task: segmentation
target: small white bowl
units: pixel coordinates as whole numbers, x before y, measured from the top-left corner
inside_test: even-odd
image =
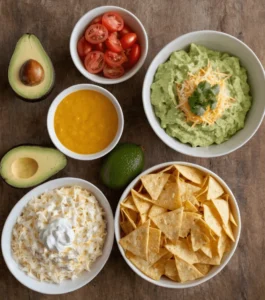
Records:
[[[201,284],[207,281],[217,275],[228,263],[232,257],[237,247],[239,241],[241,229],[241,220],[239,208],[235,197],[232,192],[228,186],[220,177],[210,170],[198,165],[190,163],[182,162],[167,162],[152,167],[148,169],[141,174],[131,182],[125,190],[120,199],[116,209],[115,218],[115,236],[118,247],[124,259],[131,269],[138,275],[144,279],[158,286],[163,286],[161,287],[180,289],[193,287]],[[142,176],[159,170],[167,167],[174,164],[177,164],[196,168],[210,175],[218,180],[222,185],[227,193],[230,195],[231,199],[230,203],[232,212],[238,225],[234,231],[235,241],[232,245],[230,251],[225,254],[220,265],[218,266],[213,266],[209,273],[203,277],[199,279],[183,283],[174,282],[163,275],[159,281],[154,280],[150,278],[144,274],[134,266],[126,256],[124,251],[122,247],[120,246],[119,241],[121,239],[120,220],[120,204],[128,195],[130,191],[139,181]]]
[[[228,34],[216,31],[204,30],[206,31],[197,31],[182,35],[168,44],[159,52],[150,65],[145,77],[142,93],[144,109],[148,120],[155,133],[163,142],[176,151],[188,155],[196,157],[216,157],[228,154],[236,150],[241,147],[251,139],[258,129],[262,122],[265,110],[265,103],[264,99],[265,91],[265,77],[263,67],[261,63],[253,51],[244,43],[238,39]],[[175,139],[168,135],[160,125],[160,123],[154,112],[151,102],[150,93],[150,89],[154,76],[159,65],[163,63],[168,59],[172,52],[183,49],[187,50],[191,43],[202,45],[208,48],[222,52],[226,52],[238,57],[243,67],[245,67],[248,73],[248,78],[253,99],[252,107],[248,113],[245,122],[245,127],[239,131],[227,141],[218,145],[212,145],[208,147],[198,147],[194,148]]]
[[[115,96],[105,89],[101,87],[95,85],[87,84],[79,84],[70,87],[61,92],[55,99],[52,103],[49,109],[47,119],[47,126],[49,135],[54,145],[62,152],[66,155],[72,158],[79,160],[92,160],[97,159],[105,155],[111,151],[115,147],[119,141],[123,131],[124,125],[124,119],[122,110],[119,103],[115,97]],[[57,136],[55,132],[54,125],[54,118],[56,110],[61,101],[68,95],[74,92],[81,90],[91,90],[99,92],[105,96],[111,101],[115,108],[118,116],[118,129],[116,135],[113,140],[106,148],[99,152],[92,154],[79,154],[72,151],[65,147],[60,141]]]
[[[73,61],[77,69],[88,79],[101,84],[116,84],[127,80],[137,73],[143,65],[147,55],[148,51],[148,37],[145,29],[143,25],[139,19],[135,15],[129,11],[123,8],[115,6],[101,6],[87,12],[76,24],[72,32],[70,40],[70,53]],[[96,74],[92,74],[87,71],[84,66],[83,63],[79,57],[77,50],[77,43],[80,38],[84,33],[89,24],[94,18],[103,14],[110,11],[115,11],[119,13],[123,18],[125,23],[137,34],[140,47],[141,47],[141,56],[139,60],[134,67],[127,71],[125,73],[122,77],[115,79],[110,79]]]
[[[78,178],[62,178],[47,182],[35,188],[25,195],[14,207],[6,220],[2,234],[1,244],[3,256],[8,268],[15,278],[28,288],[43,294],[61,294],[70,292],[79,289],[91,281],[99,273],[106,263],[108,259],[112,249],[114,237],[114,224],[112,211],[108,201],[102,192],[95,186],[89,182]],[[68,280],[64,281],[60,284],[56,284],[39,281],[30,277],[24,272],[20,268],[16,261],[13,259],[11,247],[12,231],[13,227],[26,204],[34,197],[37,197],[44,192],[65,186],[72,186],[77,185],[90,191],[94,194],[105,213],[105,217],[107,224],[107,234],[103,249],[102,256],[98,257],[96,261],[92,264],[90,272],[84,272],[77,278],[73,280]]]

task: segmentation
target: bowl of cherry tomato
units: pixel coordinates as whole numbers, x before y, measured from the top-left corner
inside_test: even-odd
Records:
[[[144,27],[139,19],[133,14],[127,10],[116,6],[101,6],[86,13],[76,24],[72,32],[70,40],[70,51],[73,62],[79,71],[87,78],[95,82],[102,84],[114,84],[122,82],[132,77],[142,66],[146,58],[148,50],[148,38]]]

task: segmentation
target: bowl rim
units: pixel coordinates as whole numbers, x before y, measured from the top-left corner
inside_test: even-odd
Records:
[[[223,270],[223,269],[229,262],[234,254],[238,244],[240,238],[241,230],[241,219],[239,207],[235,197],[233,193],[229,187],[222,178],[212,171],[204,167],[197,164],[187,162],[179,161],[172,161],[159,164],[149,168],[136,177],[126,188],[120,198],[117,205],[116,211],[114,217],[114,221],[115,239],[118,246],[120,252],[126,262],[133,271],[139,276],[149,282],[161,287],[177,289],[181,289],[194,287],[199,285],[211,279]],[[120,204],[126,197],[129,193],[132,188],[137,184],[142,176],[148,174],[152,172],[175,164],[193,167],[206,173],[212,176],[218,180],[229,194],[231,197],[235,210],[238,223],[237,231],[237,235],[234,243],[230,250],[223,259],[222,263],[217,266],[212,267],[217,269],[210,274],[208,274],[201,278],[194,281],[187,282],[183,283],[179,283],[175,282],[175,286],[169,285],[171,284],[161,282],[161,280],[157,281],[150,278],[143,273],[134,266],[127,258],[123,249],[119,244],[120,234],[120,226],[119,222],[120,218]]]
[[[235,146],[228,150],[219,153],[213,154],[209,153],[199,154],[196,153],[196,146],[193,152],[188,154],[183,150],[179,149],[178,145],[174,143],[171,139],[167,140],[163,137],[163,133],[158,132],[155,125],[151,115],[153,115],[156,120],[157,118],[153,110],[152,103],[150,113],[148,106],[149,106],[150,98],[148,100],[145,94],[145,90],[147,86],[148,77],[152,67],[156,64],[156,60],[158,59],[162,52],[172,45],[174,45],[177,41],[189,36],[200,34],[215,34],[219,36],[224,36],[233,40],[239,43],[243,47],[245,47],[254,58],[262,71],[265,84],[265,74],[263,66],[259,59],[253,50],[245,43],[234,36],[220,31],[210,30],[199,30],[195,31],[189,32],[179,36],[175,39],[165,45],[156,55],[151,62],[146,72],[143,83],[142,92],[142,98],[145,114],[150,125],[154,132],[160,140],[172,149],[180,153],[193,157],[207,158],[224,156],[229,154],[237,150],[245,145],[255,135],[262,123],[265,115],[265,105],[263,111],[263,115],[257,125],[255,129],[247,138],[243,140]],[[185,144],[173,138],[177,143]],[[209,149],[212,145],[206,147],[199,147],[202,148]],[[163,130],[165,134],[170,137],[167,133]],[[177,49],[173,51],[177,51],[181,49]],[[147,87],[151,89],[151,86]],[[223,144],[227,142],[225,141]]]
[[[71,34],[69,43],[70,53],[72,60],[75,66],[83,76],[92,81],[101,84],[115,84],[123,82],[129,79],[135,75],[139,71],[143,65],[146,59],[148,52],[149,45],[148,40],[148,36],[144,26],[138,17],[127,9],[117,6],[109,5],[103,5],[90,10],[83,15],[76,23],[73,29]],[[88,18],[91,13],[99,11],[98,15],[103,14],[102,10],[111,11],[115,11],[122,12],[129,15],[131,17],[137,22],[140,27],[142,31],[145,43],[145,51],[143,51],[141,46],[141,55],[139,60],[133,68],[128,72],[127,72],[119,78],[113,79],[103,77],[96,74],[91,74],[78,64],[78,55],[76,49],[76,45],[74,42],[74,38],[79,35],[78,27],[82,22]],[[91,76],[96,75],[98,76]]]
[[[71,177],[62,178],[51,180],[40,185],[32,189],[21,198],[11,210],[5,222],[2,233],[1,240],[1,249],[5,263],[11,273],[21,284],[34,291],[44,294],[56,295],[68,293],[76,290],[86,285],[96,277],[104,267],[108,260],[112,250],[114,239],[114,220],[112,210],[109,202],[101,190],[96,186],[90,182],[83,179]],[[31,279],[27,274],[22,271],[24,274],[22,278],[18,278],[18,275],[12,269],[9,259],[12,257],[14,263],[19,267],[19,265],[12,256],[11,246],[7,255],[6,243],[6,239],[11,240],[12,230],[16,222],[17,218],[21,213],[23,209],[32,198],[33,195],[40,195],[47,191],[56,189],[60,187],[77,185],[79,184],[93,193],[96,192],[99,197],[97,195],[97,200],[107,216],[106,218],[107,226],[107,233],[103,248],[102,255],[98,257],[96,261],[100,259],[103,260],[93,275],[82,283],[77,284],[74,288],[70,288],[66,285],[63,291],[51,292],[48,289],[44,291],[39,289],[35,284],[31,284],[27,282],[27,279]],[[51,285],[60,288],[60,285],[52,283],[42,282],[32,279],[40,284]],[[56,184],[56,187],[47,188],[47,186]],[[64,282],[70,281],[68,279]]]
[[[84,160],[88,161],[97,159],[106,155],[116,146],[120,139],[122,135],[124,127],[124,118],[122,109],[118,101],[114,95],[107,90],[99,86],[92,84],[78,84],[69,87],[60,92],[55,98],[51,104],[48,111],[47,118],[47,127],[50,138],[57,149],[58,149],[67,156],[79,160]],[[117,113],[118,119],[118,127],[117,132],[114,138],[108,146],[104,149],[98,152],[91,154],[82,154],[76,153],[70,150],[63,145],[57,136],[55,131],[54,124],[54,117],[56,110],[58,106],[64,99],[68,95],[72,93],[81,90],[92,90],[100,93],[109,99],[109,100],[113,105]]]

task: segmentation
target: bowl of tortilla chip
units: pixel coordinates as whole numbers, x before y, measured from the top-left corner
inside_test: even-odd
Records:
[[[241,223],[239,208],[233,193],[224,181],[217,175],[211,171],[198,165],[184,162],[167,162],[153,167],[140,174],[126,189],[121,197],[116,210],[115,219],[115,235],[120,252],[131,269],[142,278],[156,285],[169,288],[189,288],[200,284],[214,277],[225,267],[232,257],[236,249],[240,237]]]

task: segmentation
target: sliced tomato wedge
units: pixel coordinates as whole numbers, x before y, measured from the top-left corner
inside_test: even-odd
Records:
[[[120,37],[123,37],[125,34],[130,33],[132,32],[131,28],[125,24],[124,25],[124,26],[122,30],[120,31],[119,32]]]
[[[102,15],[99,16],[95,18],[91,21],[90,25],[95,24],[101,24],[102,22]]]
[[[87,71],[93,74],[95,74],[101,72],[103,69],[105,64],[104,57],[104,53],[99,51],[90,51],[85,58],[84,64]]]
[[[85,33],[85,39],[92,44],[98,44],[104,42],[108,37],[108,31],[106,27],[104,25],[100,24],[93,24],[88,27]]]
[[[103,71],[104,76],[108,78],[111,78],[112,79],[121,77],[124,73],[125,71],[122,65],[118,66],[112,67],[106,64],[105,65]]]
[[[130,67],[134,66],[138,61],[140,57],[141,53],[141,50],[139,44],[134,44],[131,49],[130,53],[129,54],[128,60],[129,64]]]
[[[91,50],[92,52],[92,45],[88,42],[86,40],[84,36],[80,38],[77,44],[77,50],[80,57],[81,58],[85,57]]]
[[[134,33],[128,33],[126,34],[122,37],[120,41],[123,49],[127,49],[132,47],[134,43],[135,44],[137,40],[137,35]]]
[[[127,59],[126,55],[122,52],[118,53],[108,50],[107,50],[104,55],[105,62],[106,62],[109,66],[114,67],[122,65]]]
[[[104,14],[102,18],[102,24],[106,27],[108,31],[112,32],[116,31],[120,31],[122,30],[124,26],[124,22],[123,19],[118,13],[114,12],[108,12]]]
[[[116,32],[112,33],[111,33],[107,39],[105,43],[108,49],[114,52],[120,53],[123,49],[120,41],[117,37],[117,36]]]

